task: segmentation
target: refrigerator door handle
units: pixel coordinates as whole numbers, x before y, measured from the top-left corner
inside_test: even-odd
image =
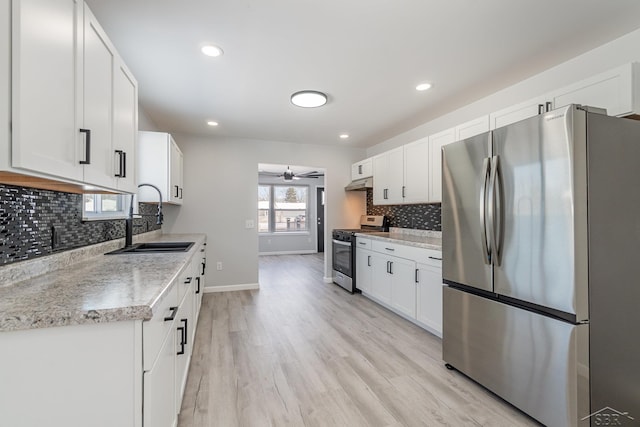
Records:
[[[489,211],[490,213],[490,236],[491,240],[490,247],[493,249],[492,254],[492,263],[498,267],[500,264],[500,244],[502,235],[501,231],[503,214],[502,188],[499,156],[493,156],[491,162]]]
[[[483,251],[483,260],[486,265],[491,265],[491,248],[488,243],[487,224],[487,218],[486,213],[488,205],[487,200],[487,188],[489,181],[489,158],[484,158],[482,169],[483,179],[480,194],[480,207],[479,205],[480,220],[482,227],[482,234],[481,239]]]

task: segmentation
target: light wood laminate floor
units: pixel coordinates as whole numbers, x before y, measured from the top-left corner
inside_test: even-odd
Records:
[[[349,294],[337,286],[323,282],[323,260],[321,255],[260,256],[260,290],[204,294],[187,385],[179,419],[179,427],[294,426],[533,426],[538,424],[461,374],[446,369],[441,359],[441,340],[362,296]]]

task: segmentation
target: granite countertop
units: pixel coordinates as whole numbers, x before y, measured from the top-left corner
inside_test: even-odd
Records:
[[[390,232],[356,233],[356,236],[394,243],[440,251],[442,250],[442,243],[441,232],[426,230],[419,230],[395,228],[391,228]]]
[[[106,253],[115,245],[112,241],[96,246],[93,255],[70,263],[63,268],[51,271],[41,275],[0,287],[0,331],[11,331],[59,326],[130,320],[150,320],[157,306],[168,292],[172,283],[206,238],[205,234],[167,234],[137,241],[193,241],[197,243],[187,252],[107,255],[94,253],[104,245]],[[24,261],[26,269],[30,261]]]

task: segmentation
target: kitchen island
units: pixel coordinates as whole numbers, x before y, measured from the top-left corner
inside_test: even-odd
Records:
[[[34,426],[173,426],[179,410],[187,374],[204,283],[206,236],[201,234],[168,235],[150,234],[137,241],[191,241],[195,243],[187,252],[103,255],[123,245],[116,241],[70,251],[0,269],[4,285],[0,289],[0,399],[0,410],[7,425]],[[27,275],[31,269],[45,273],[20,281],[14,280],[22,275]]]

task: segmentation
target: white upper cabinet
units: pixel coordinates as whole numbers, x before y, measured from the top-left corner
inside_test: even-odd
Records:
[[[504,126],[529,118],[551,109],[552,105],[549,96],[541,96],[531,100],[518,104],[509,107],[499,111],[490,114],[490,127],[492,130]]]
[[[158,187],[162,194],[162,202],[181,205],[183,194],[182,182],[183,178],[182,153],[170,134],[161,132],[152,132],[142,131],[138,133],[137,168],[137,182],[152,184]],[[157,192],[149,187],[140,187],[138,191],[138,201],[143,202],[158,202]]]
[[[403,203],[425,203],[429,201],[429,139],[426,137],[404,146],[404,172]]]
[[[640,69],[638,63],[630,63],[591,77],[552,92],[490,114],[491,129],[495,129],[545,112],[571,104],[577,104],[606,109],[608,115],[621,117],[640,113]]]
[[[436,203],[441,202],[441,184],[442,180],[441,176],[442,164],[441,151],[442,147],[456,141],[455,136],[455,128],[451,128],[433,135],[429,136],[429,202]]]
[[[79,181],[83,180],[83,167],[80,163],[79,148],[81,138],[78,130],[82,119],[76,112],[76,106],[82,103],[81,93],[82,64],[78,59],[78,53],[82,53],[83,4],[73,0],[31,0],[13,2],[12,21],[12,166]]]
[[[554,109],[571,104],[579,104],[606,109],[609,116],[624,116],[640,112],[640,74],[637,63],[630,63],[597,75],[581,81],[554,92],[551,99]]]
[[[118,181],[116,187],[120,190],[132,193],[137,192],[135,177],[136,155],[136,144],[138,132],[138,92],[136,80],[122,61],[118,60],[115,67],[113,99],[114,104],[113,115],[113,152],[115,156],[114,175]]]
[[[476,119],[466,122],[455,127],[455,134],[456,132],[455,141],[463,140],[470,137],[489,131],[489,116],[485,115]]]
[[[373,159],[369,158],[353,164],[351,171],[351,179],[356,180],[366,178],[373,176]]]
[[[136,187],[133,179],[123,179],[126,152],[130,157],[128,176],[133,177],[135,138],[132,128],[137,126],[137,83],[128,71],[127,84],[122,82],[122,70],[126,69],[113,46],[86,4],[75,0],[27,0],[12,2],[11,60],[12,66],[12,104],[11,165],[3,163],[2,168],[40,176],[44,175],[115,190],[130,191]],[[125,113],[128,119],[121,119]]]
[[[402,196],[404,161],[404,152],[402,146],[378,155],[373,158],[374,187],[373,192],[373,204],[380,205],[399,204],[403,202]]]
[[[93,184],[111,188],[115,187],[115,177],[113,171],[112,139],[113,89],[114,72],[116,56],[115,50],[90,10],[86,6],[84,12],[83,87],[83,115],[80,126],[81,132],[85,134],[84,142],[81,146],[80,155],[84,165],[83,181]]]
[[[374,205],[406,204],[411,203],[425,203],[428,199],[429,183],[428,158],[429,150],[427,137],[414,142],[378,155],[373,158],[373,174],[374,178],[373,201]]]

